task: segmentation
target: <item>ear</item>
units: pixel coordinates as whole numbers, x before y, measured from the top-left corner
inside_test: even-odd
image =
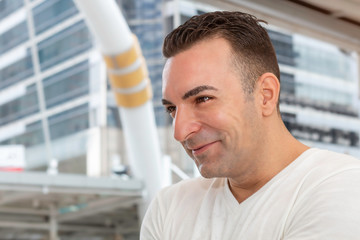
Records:
[[[272,73],[264,73],[259,79],[258,81],[259,91],[261,99],[261,107],[263,116],[269,116],[273,114],[275,112],[277,112],[277,106],[279,98],[280,87],[280,83],[277,77]]]

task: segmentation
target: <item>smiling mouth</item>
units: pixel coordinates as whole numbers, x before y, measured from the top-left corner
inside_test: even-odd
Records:
[[[191,149],[191,151],[193,155],[194,156],[199,155],[206,151],[208,149],[214,144],[217,142],[212,142],[207,144],[206,144],[200,147],[195,149]]]

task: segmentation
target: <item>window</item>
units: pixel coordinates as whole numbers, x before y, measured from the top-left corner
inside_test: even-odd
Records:
[[[33,75],[34,74],[33,69],[32,61],[30,51],[28,51],[27,56],[1,69],[0,70],[0,89],[2,89],[14,84],[20,81]]]
[[[324,42],[318,41],[318,40],[299,35],[294,35],[294,50],[296,54],[295,62],[297,67],[303,70],[327,76],[344,80],[350,82],[354,80],[354,62],[356,62],[355,57],[350,53],[343,51],[337,47]]]
[[[84,22],[82,21],[70,27],[45,40],[38,44],[39,53],[39,59],[41,67],[41,70],[45,70],[52,66],[64,61],[81,53],[89,49],[92,45],[91,38],[88,30]]]
[[[35,83],[27,88],[26,94],[16,99],[6,103],[0,106],[0,126],[8,123],[25,117],[31,114],[33,114],[39,111],[39,108],[37,98],[37,93]]]
[[[13,12],[23,6],[24,3],[23,0],[3,0],[1,1],[0,2],[0,20],[4,19],[6,17]]]
[[[167,126],[172,124],[173,120],[167,112],[165,111],[163,106],[154,107],[155,117],[157,127],[158,126]]]
[[[57,74],[43,80],[43,83],[46,103],[46,107],[49,108],[68,101],[89,93],[89,67],[88,62],[82,62]]]
[[[76,14],[78,11],[72,0],[48,0],[34,8],[33,13],[34,11],[34,18],[35,30],[37,34],[38,34],[65,20],[66,19]]]
[[[295,94],[295,82],[294,75],[283,72],[280,73],[281,88],[281,92],[282,94],[294,96]]]
[[[112,127],[121,128],[121,122],[118,108],[116,107],[109,107],[108,105],[107,110],[107,120],[108,126]]]
[[[9,30],[0,35],[0,54],[1,54],[22,43],[28,40],[28,31],[25,20]]]
[[[293,66],[295,65],[294,58],[295,54],[293,48],[292,36],[290,35],[285,34],[269,30],[267,30],[276,52],[277,58],[279,63],[282,64]]]
[[[53,140],[69,135],[79,132],[88,128],[89,126],[89,115],[88,104],[82,105],[55,115],[49,118],[50,134],[52,140]]]
[[[44,141],[42,127],[40,120],[36,122],[28,125],[27,124],[25,133],[19,135],[11,138],[4,141],[0,142],[0,145],[5,145],[16,144],[23,145],[26,147],[30,147],[35,145],[42,144]]]

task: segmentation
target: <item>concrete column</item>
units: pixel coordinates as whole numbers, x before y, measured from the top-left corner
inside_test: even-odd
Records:
[[[59,240],[58,235],[58,223],[56,217],[57,219],[57,210],[54,204],[51,204],[49,210],[50,211],[49,218],[50,218],[49,221],[50,227],[49,232],[50,236],[50,240]]]
[[[114,240],[123,240],[124,239],[121,233],[120,232],[120,226],[118,225],[116,225],[115,229],[115,233]]]

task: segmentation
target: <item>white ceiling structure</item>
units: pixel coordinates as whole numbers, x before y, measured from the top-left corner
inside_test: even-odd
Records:
[[[51,175],[40,172],[24,172],[20,173],[8,172],[0,172],[0,239],[29,239],[38,240],[50,235],[50,240],[55,240],[59,234],[67,235],[77,240],[87,236],[109,236],[132,234],[138,234],[138,214],[136,206],[142,203],[143,194],[143,183],[138,180],[104,177],[90,177],[82,175],[65,174]],[[92,239],[88,237],[84,239]]]
[[[300,4],[304,3],[309,5],[307,6],[311,8],[313,7],[317,7],[321,12],[321,10],[325,10],[326,14],[328,14],[334,17],[335,18],[342,19],[346,21],[352,21],[360,27],[360,0],[321,0],[323,1],[315,0],[304,0],[300,1],[295,1]]]

